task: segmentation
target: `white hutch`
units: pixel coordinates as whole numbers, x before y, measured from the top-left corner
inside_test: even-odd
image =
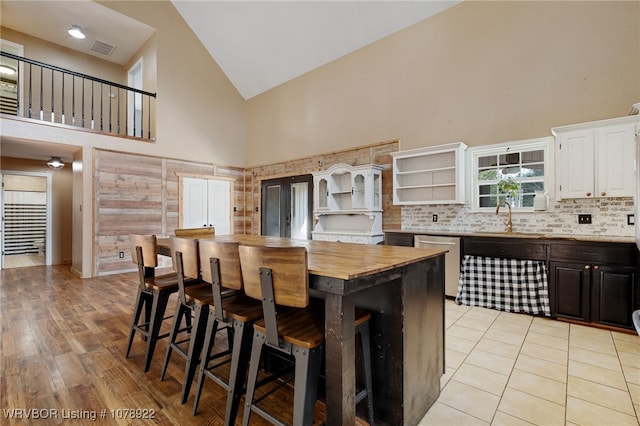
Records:
[[[314,185],[314,215],[317,222],[312,234],[314,240],[334,241],[370,244],[376,244],[383,241],[384,237],[382,230],[382,167],[374,164],[355,166],[344,164],[336,164],[323,171],[313,173]]]

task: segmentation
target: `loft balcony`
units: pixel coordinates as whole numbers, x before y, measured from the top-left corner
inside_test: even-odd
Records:
[[[0,52],[0,113],[6,117],[13,116],[39,123],[52,124],[122,137],[144,140],[155,140],[155,124],[156,94],[59,67],[33,60],[6,52]]]

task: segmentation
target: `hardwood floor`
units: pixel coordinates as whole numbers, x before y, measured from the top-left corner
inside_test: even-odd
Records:
[[[82,280],[71,274],[68,266],[42,267],[4,269],[0,273],[0,396],[1,424],[34,424],[43,425],[68,423],[69,416],[79,418],[78,424],[94,423],[89,416],[96,414],[99,424],[148,424],[213,425],[223,424],[227,393],[210,379],[205,383],[197,417],[192,415],[194,385],[188,402],[182,406],[179,401],[185,362],[178,356],[172,357],[164,382],[159,379],[167,345],[165,338],[158,343],[149,373],[143,373],[144,342],[137,335],[129,358],[124,357],[135,298],[137,278],[136,273],[122,274]],[[155,418],[147,421],[126,419],[122,410],[138,410],[137,416],[152,412]],[[290,414],[286,405],[290,392],[285,388],[278,411]],[[23,420],[28,413],[20,410],[43,410],[36,413],[49,419]],[[315,423],[321,423],[324,415],[322,403],[317,403]],[[255,414],[250,423],[257,425],[268,424]],[[175,304],[175,294],[169,304],[168,310],[172,312]],[[162,330],[170,328],[170,320],[165,322]],[[10,414],[24,417],[10,419]]]

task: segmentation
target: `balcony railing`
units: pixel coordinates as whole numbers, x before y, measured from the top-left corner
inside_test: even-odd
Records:
[[[0,87],[1,113],[17,116],[124,136],[145,139],[154,139],[155,115],[155,94],[73,71],[29,59],[6,52],[0,52],[3,66],[8,63],[18,64],[13,70],[18,78],[1,75]]]

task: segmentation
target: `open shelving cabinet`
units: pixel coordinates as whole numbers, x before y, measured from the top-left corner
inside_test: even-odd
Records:
[[[463,142],[396,152],[391,154],[393,158],[393,200],[395,205],[465,203],[464,178],[464,160],[467,147]]]

